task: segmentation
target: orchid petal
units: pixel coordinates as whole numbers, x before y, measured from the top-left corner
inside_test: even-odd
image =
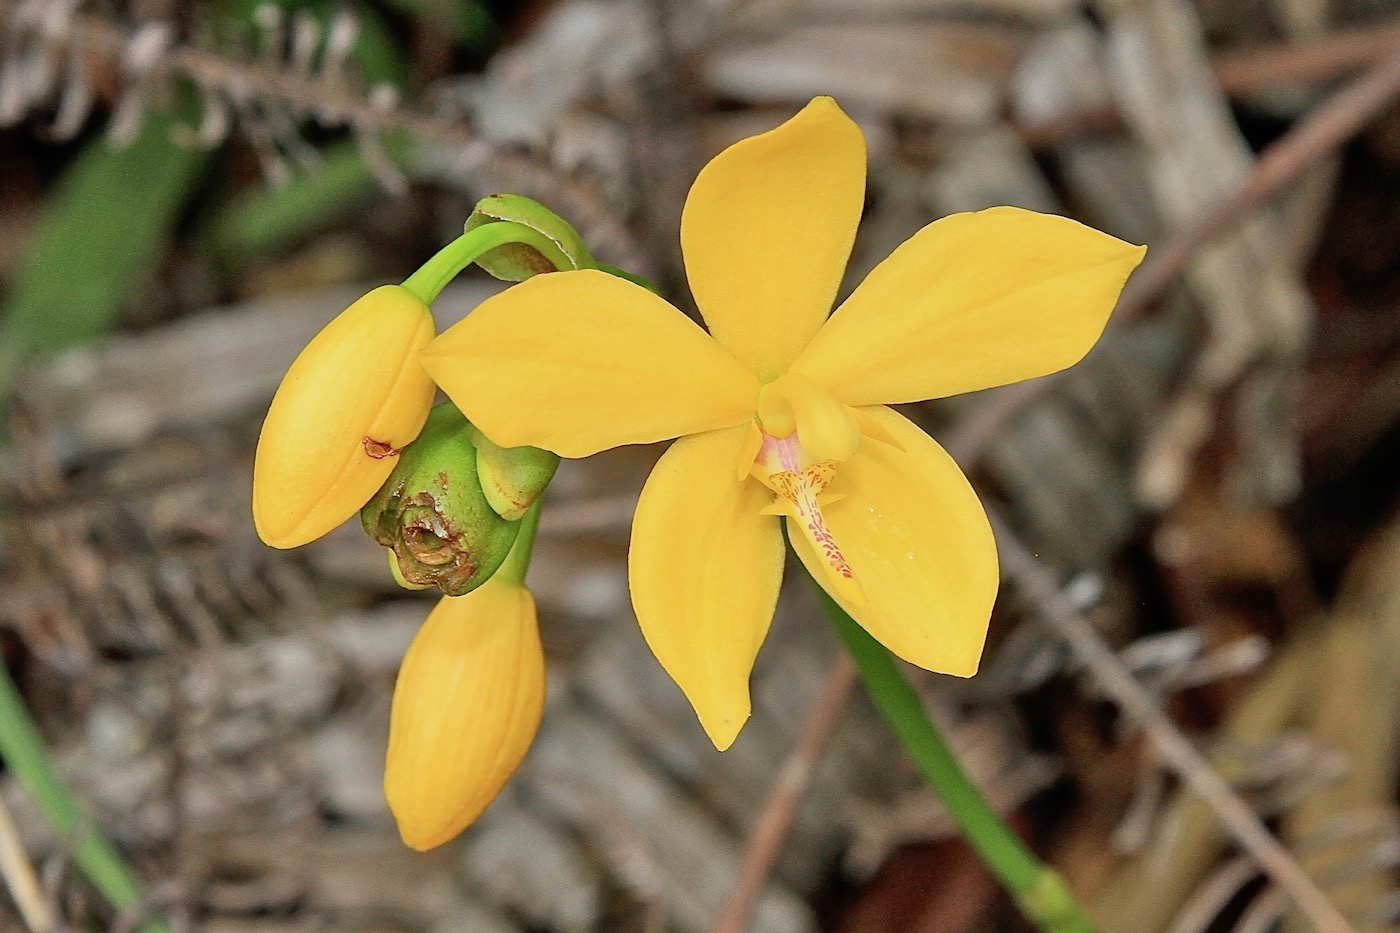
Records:
[[[687,274],[693,295],[714,337],[766,382],[781,374],[819,329],[831,311],[859,223],[865,188],[866,150],[861,131],[829,97],[818,97],[791,119],[770,132],[742,140],[722,152],[701,171],[689,192],[681,222],[681,241]]]
[[[744,367],[673,306],[639,286],[600,271],[582,270],[539,275],[492,297],[426,347],[419,357],[425,370],[487,438],[504,447],[531,445],[574,459],[625,444],[647,443],[735,425],[750,420],[759,384]]]
[[[755,481],[735,479],[734,464],[750,427],[744,426],[681,438],[661,458],[644,487],[634,518],[629,559],[629,576],[633,603],[642,632],[656,657],[686,695],[715,746],[721,750],[730,746],[750,714],[749,676],[772,619],[781,581],[784,553],[779,518],[759,514],[772,496]]]
[[[877,267],[835,313],[794,364],[792,370],[814,379],[847,405],[889,404],[944,397],[1051,374],[1077,363],[1096,343],[1130,273],[1141,261],[1146,250],[1065,218],[1011,207],[998,207],[978,212],[954,214],[926,226]]]
[[[434,326],[429,309],[400,286],[383,286],[366,294],[330,322],[297,356],[276,392],[261,431],[254,463],[252,504],[255,528],[264,542],[276,548],[292,548],[315,540],[353,516],[380,488],[394,468],[399,451],[416,437],[426,421],[436,388],[417,362],[417,352],[433,338]]]
[[[846,496],[822,506],[827,527],[844,554],[864,599],[851,600],[848,585],[802,534],[788,534],[795,551],[813,576],[857,622],[898,657],[927,670],[968,677],[977,670],[999,581],[995,543],[984,510],[963,473],[947,453],[915,425],[887,407],[863,408],[862,415],[879,423],[899,444],[863,444],[851,459],[839,465],[831,489]]]

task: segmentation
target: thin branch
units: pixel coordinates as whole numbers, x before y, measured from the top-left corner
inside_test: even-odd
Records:
[[[832,666],[819,701],[809,714],[798,742],[771,783],[763,809],[749,836],[735,886],[714,929],[714,933],[746,933],[750,919],[786,837],[804,793],[827,745],[839,726],[856,680],[856,670],[848,652],[841,651]]]
[[[1348,71],[1358,71],[1391,54],[1400,46],[1400,20],[1392,18],[1363,28],[1347,29],[1299,41],[1245,47],[1222,54],[1213,63],[1213,70],[1222,90],[1227,96],[1239,97],[1270,89],[1302,84],[1322,84],[1335,80]]]
[[[0,873],[28,929],[33,933],[51,933],[57,929],[57,919],[50,904],[46,898],[33,866],[27,857],[9,809],[4,799],[0,796]]]
[[[1248,805],[1233,790],[1158,705],[1065,594],[1052,572],[1036,559],[1004,521],[992,516],[1004,573],[1025,591],[1036,611],[1068,645],[1100,687],[1153,744],[1161,761],[1208,805],[1241,846],[1317,928],[1325,933],[1350,933],[1353,928]]]
[[[398,103],[387,84],[362,95],[350,83],[334,79],[330,71],[309,75],[297,67],[279,68],[232,59],[216,52],[176,43],[143,65],[140,80],[144,86],[173,78],[188,79],[200,89],[206,107],[216,107],[214,123],[228,126],[220,98],[229,102],[276,101],[299,118],[310,117],[329,126],[348,126],[371,153],[381,135],[403,134],[438,151],[438,155],[424,163],[444,176],[471,178],[479,187],[545,195],[569,214],[578,227],[625,255],[612,258],[635,262],[638,251],[633,237],[595,188],[527,154],[505,151],[457,121],[423,113]],[[101,65],[120,68],[126,74],[130,50],[160,27],[158,22],[147,23],[134,30],[92,14],[75,14],[67,28],[43,34],[49,55],[80,52],[88,70]],[[0,36],[8,32],[23,36],[25,27],[16,17],[23,5],[11,0],[0,0]],[[138,88],[129,87],[127,97],[142,105],[145,94]]]
[[[1400,49],[1400,24],[1391,20],[1361,29],[1340,30],[1330,34],[1300,41],[1265,44],[1224,52],[1212,60],[1211,67],[1222,93],[1234,100],[1274,89],[1300,85],[1321,85],[1368,66]],[[1122,127],[1122,117],[1117,108],[1110,104],[1102,107],[1059,115],[1042,121],[1028,122],[1012,120],[1011,125],[1028,148],[1039,151],[1083,135],[1112,131]]]
[[[151,69],[153,75],[178,75],[190,78],[202,85],[248,92],[254,97],[280,100],[303,112],[331,115],[339,122],[379,131],[406,130],[418,137],[478,148],[483,159],[490,147],[452,121],[421,114],[399,107],[377,107],[366,97],[342,86],[308,79],[292,71],[277,71],[227,58],[216,53],[188,46],[174,46]],[[73,31],[83,50],[114,58],[121,55],[132,38],[127,30],[96,16],[83,14],[74,18]]]

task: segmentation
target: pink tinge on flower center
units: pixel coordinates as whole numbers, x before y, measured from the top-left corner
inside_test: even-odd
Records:
[[[761,431],[761,443],[751,469],[752,475],[778,495],[776,501],[763,511],[767,514],[780,514],[789,518],[788,527],[800,531],[831,571],[826,581],[847,603],[864,604],[864,593],[839,544],[831,532],[822,511],[822,506],[835,501],[842,496],[824,494],[836,474],[837,463],[832,460],[813,460],[803,448],[796,433],[780,439]]]

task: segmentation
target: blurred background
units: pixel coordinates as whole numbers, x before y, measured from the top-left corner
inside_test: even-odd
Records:
[[[718,755],[644,645],[629,611],[624,562],[631,507],[659,448],[628,449],[564,465],[552,488],[533,574],[549,657],[550,699],[539,740],[506,792],[462,839],[425,856],[402,847],[380,793],[389,698],[398,661],[432,601],[394,588],[380,551],[354,524],[293,553],[261,546],[249,520],[250,463],[261,417],[283,371],[312,334],[369,286],[402,279],[457,233],[477,197],[508,190],[536,197],[576,224],[600,259],[653,277],[686,308],[676,229],[685,191],[703,161],[737,138],[775,126],[815,94],[833,94],[867,133],[870,191],[847,288],[906,237],[940,215],[1005,203],[1070,215],[1152,249],[1099,350],[1063,379],[908,409],[957,454],[1004,525],[1005,582],[981,675],[967,681],[910,672],[975,777],[1033,846],[1059,867],[1108,933],[1309,929],[1291,910],[1311,896],[1302,868],[1356,930],[1391,929],[1400,915],[1396,797],[1400,680],[1400,10],[1385,0],[675,0],[148,2],[0,1],[0,380],[7,436],[0,457],[0,651],[62,774],[144,883],[148,905],[182,929],[227,933],[313,930],[502,933],[948,933],[1026,929],[1015,908],[960,841],[838,658],[834,636],[795,573],[754,676],[755,714],[733,749]],[[0,930],[135,929],[96,896],[13,776],[0,772]],[[473,271],[438,302],[442,328],[501,286]],[[1260,866],[1260,821],[1282,845]]]

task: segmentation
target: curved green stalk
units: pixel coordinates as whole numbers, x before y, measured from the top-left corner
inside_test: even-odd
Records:
[[[542,510],[543,496],[534,502],[526,513],[520,520],[521,525],[512,549],[501,566],[496,572],[503,580],[523,585],[529,568]]]
[[[819,593],[829,615],[856,664],[868,692],[927,783],[940,798],[972,848],[1013,897],[1027,917],[1046,933],[1093,933],[1094,927],[1058,872],[1041,862],[1009,827],[967,776],[920,702],[918,696],[898,668],[893,656],[818,587]]]
[[[599,270],[623,279],[646,289],[657,295],[661,295],[661,291],[658,286],[644,277],[620,268],[600,263]]]
[[[519,243],[533,247],[558,269],[571,269],[574,265],[554,241],[542,233],[524,225],[508,221],[500,221],[481,225],[463,234],[442,249],[402,283],[402,287],[411,292],[426,305],[431,305],[443,288],[464,269],[484,253],[504,245]]]
[[[93,828],[74,797],[54,770],[42,738],[18,690],[4,665],[0,663],[0,757],[35,803],[58,837],[70,847],[74,861],[101,895],[120,913],[136,908],[144,900],[140,884],[113,844]],[[167,933],[168,927],[163,922],[147,921],[140,926],[141,933]]]

